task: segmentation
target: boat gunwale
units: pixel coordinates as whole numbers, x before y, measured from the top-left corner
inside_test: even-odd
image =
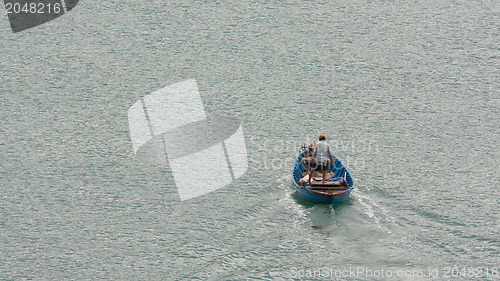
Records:
[[[294,163],[292,170],[292,179],[297,190],[299,189],[303,189],[312,193],[313,195],[329,199],[333,199],[344,196],[351,193],[355,186],[354,180],[348,170],[336,156],[332,155],[335,161],[339,163],[341,168],[343,168],[346,172],[346,180],[348,177],[353,185],[349,185],[349,181],[347,181],[349,188],[344,190],[333,193],[329,193],[313,190],[304,185],[306,184],[300,185],[297,181],[295,176],[295,172],[299,165],[301,164],[300,161],[305,155],[306,151],[302,151],[297,157]],[[333,169],[333,164],[330,168],[330,171],[335,172],[331,169]],[[304,198],[304,200],[309,201]],[[300,196],[300,191],[299,194]],[[313,202],[316,203],[318,202]],[[324,203],[326,202],[321,202]]]

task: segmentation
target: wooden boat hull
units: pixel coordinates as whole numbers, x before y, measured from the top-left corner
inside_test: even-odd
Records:
[[[299,181],[302,176],[302,173],[306,171],[305,166],[301,163],[301,159],[306,155],[304,150],[297,158],[294,163],[292,171],[292,179],[298,193],[300,197],[307,201],[315,203],[322,203],[331,204],[340,203],[345,201],[349,198],[350,194],[354,188],[354,182],[351,175],[345,166],[334,156],[335,163],[331,166],[330,170],[335,173],[336,176],[346,175],[346,180],[348,188],[344,190],[336,190],[331,192],[327,192],[309,189],[305,184],[300,184]]]

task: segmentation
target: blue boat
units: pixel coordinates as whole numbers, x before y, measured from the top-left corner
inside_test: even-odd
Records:
[[[328,174],[327,181],[323,183],[322,176],[318,177],[312,177],[311,182],[308,181],[309,177],[307,172],[308,168],[306,166],[311,157],[312,151],[312,147],[304,148],[295,161],[293,166],[292,175],[293,182],[300,197],[308,202],[332,204],[344,202],[348,199],[354,187],[354,181],[350,173],[340,160],[333,155],[334,163],[330,168],[330,172]]]

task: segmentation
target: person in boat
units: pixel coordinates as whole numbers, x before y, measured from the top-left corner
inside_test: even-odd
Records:
[[[310,184],[312,173],[317,170],[319,171],[323,171],[323,179],[322,183],[325,183],[326,177],[326,173],[330,168],[333,163],[333,154],[330,146],[326,141],[326,137],[323,133],[319,137],[319,142],[315,146],[313,150],[312,158],[314,159],[314,163],[313,167],[310,171],[309,180],[309,184]]]

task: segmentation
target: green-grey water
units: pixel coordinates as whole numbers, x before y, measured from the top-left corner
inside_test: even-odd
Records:
[[[71,12],[46,24],[18,33],[12,33],[3,9],[0,24],[1,177],[0,184],[0,279],[175,280],[220,280],[308,278],[305,274],[316,269],[345,270],[363,268],[374,271],[391,270],[393,276],[311,276],[318,279],[366,280],[477,279],[498,280],[500,263],[499,161],[500,103],[500,6],[497,1],[182,1],[97,1],[82,1]],[[197,198],[181,202],[170,170],[145,164],[134,158],[127,117],[128,108],[142,97],[162,87],[192,78],[196,79],[207,114],[238,118],[243,126],[249,161],[247,173],[226,187]],[[349,168],[357,187],[347,202],[336,206],[314,205],[303,201],[296,195],[289,172],[301,145],[314,140],[321,133],[325,133],[335,155]],[[396,273],[422,270],[423,276],[396,277]],[[439,275],[428,276],[428,269],[439,268]],[[446,269],[455,266],[461,271],[453,272]]]

